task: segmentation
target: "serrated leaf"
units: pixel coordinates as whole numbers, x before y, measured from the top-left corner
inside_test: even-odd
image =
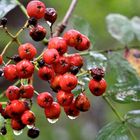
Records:
[[[8,12],[17,6],[17,2],[16,4],[15,0],[0,0],[0,19],[5,16]]]
[[[140,110],[131,110],[133,111],[129,111],[125,116],[125,118],[129,124],[131,124],[133,127],[140,128]]]
[[[77,16],[74,16],[71,20],[71,22],[73,29],[80,31],[81,33],[85,35],[90,39],[91,43],[91,48],[93,48],[95,43],[95,38],[93,32],[93,30],[88,22],[82,18]]]
[[[118,14],[109,14],[106,18],[107,25],[108,31],[111,35],[113,37],[119,41],[124,44],[128,44],[130,42],[134,39],[134,34],[132,26],[130,20],[126,17],[122,15]]]
[[[140,93],[139,95],[140,89],[140,83],[139,78],[136,72],[130,65],[123,57],[119,52],[112,52],[108,57],[108,64],[106,74],[105,80],[106,78],[108,85],[107,94],[115,101],[123,103],[127,103],[140,101]]]
[[[95,140],[130,140],[130,139],[127,133],[127,128],[122,123],[116,122],[112,122],[114,123],[110,123],[103,127],[99,132]]]
[[[134,33],[135,33],[138,40],[140,41],[140,17],[136,17],[138,16],[134,17],[131,19],[131,23],[133,28]]]

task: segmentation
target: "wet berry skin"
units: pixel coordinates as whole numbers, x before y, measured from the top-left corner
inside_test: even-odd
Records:
[[[34,89],[32,85],[22,85],[20,88],[19,92],[21,97],[23,98],[30,99],[33,97],[34,93]]]
[[[102,78],[100,81],[94,80],[96,79],[91,79],[88,86],[89,86],[89,88],[92,94],[96,96],[100,96],[106,91],[107,85],[106,81]]]
[[[52,119],[56,119],[59,118],[61,112],[61,108],[59,104],[60,103],[54,102],[53,102],[50,107],[45,108],[45,112],[46,118]]]
[[[45,14],[45,10],[46,8],[44,3],[38,0],[32,0],[34,1],[30,1],[27,6],[26,8],[27,12],[27,15],[28,13],[29,17],[33,17],[37,19],[39,19],[43,18]]]
[[[36,26],[30,29],[30,33],[29,33],[33,40],[36,41],[40,41],[44,39],[46,35],[47,31],[46,30],[43,26],[39,25]]]
[[[19,88],[15,86],[9,86],[7,90],[6,91],[6,96],[9,100],[13,101],[11,100],[16,100],[20,98]]]
[[[40,130],[37,128],[31,128],[30,130],[29,128],[27,135],[31,138],[33,139],[38,137],[40,133]]]
[[[58,54],[62,55],[67,52],[67,45],[66,40],[61,37],[54,37],[49,41],[48,48],[51,49],[55,49],[60,53]]]
[[[2,55],[0,55],[0,66],[2,64],[3,60]]]
[[[51,23],[52,24],[56,21],[57,17],[57,13],[55,9],[53,8],[46,8],[45,15],[44,16],[45,20]]]
[[[43,66],[45,67],[40,68],[38,72],[38,76],[43,80],[48,81],[54,78],[55,73],[54,72],[53,68],[48,66]]]
[[[7,80],[12,81],[18,78],[18,73],[16,67],[16,65],[12,64],[8,64],[10,65],[5,66],[3,70],[4,74],[4,76]]]
[[[34,124],[35,121],[35,117],[34,113],[28,110],[26,111],[22,114],[21,119],[22,123],[26,125],[30,125]]]
[[[71,104],[73,100],[74,96],[75,95],[70,92],[65,92],[61,90],[59,91],[58,92],[56,96],[57,100],[57,102],[62,106],[67,106]]]
[[[84,94],[86,93],[82,93],[78,95],[75,100],[75,105],[78,110],[84,112],[89,110],[90,106],[90,102],[86,95]]]
[[[30,43],[27,43],[20,45],[18,49],[18,52],[21,59],[25,59],[32,60],[35,56],[37,53],[37,51],[35,47]]]
[[[43,56],[43,60],[44,60],[46,64],[50,64],[57,63],[59,60],[59,54],[57,50],[55,49],[47,49],[46,51],[45,49]]]
[[[78,81],[76,76],[72,74],[67,73],[63,75],[60,81],[60,86],[62,90],[66,91],[70,91],[74,89],[77,85]]]
[[[43,108],[47,108],[47,107],[51,106],[51,105],[53,102],[53,96],[48,92],[42,92],[44,93],[40,93],[37,98],[37,102],[39,106]]]
[[[28,60],[24,60],[20,61],[18,64],[17,62],[16,68],[19,78],[30,78],[32,75],[34,71],[34,65]]]
[[[12,129],[17,130],[22,130],[25,126],[20,119],[11,119],[11,125]]]

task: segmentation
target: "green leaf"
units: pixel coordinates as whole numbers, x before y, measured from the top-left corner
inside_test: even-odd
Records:
[[[1,115],[0,113],[0,129],[3,125],[5,120]]]
[[[129,63],[125,60],[120,52],[112,52],[112,53],[108,55],[108,65],[106,71],[106,76],[105,78],[108,84],[107,94],[111,96],[113,100],[118,102],[125,103],[135,102],[140,101],[140,83],[138,75],[137,75],[135,70],[131,67]]]
[[[17,6],[17,3],[13,0],[0,0],[0,18],[4,17],[7,13]]]
[[[125,116],[125,118],[129,124],[131,124],[133,127],[140,128],[140,110],[131,110],[133,111],[129,111]]]
[[[119,41],[124,44],[128,44],[130,42],[134,39],[134,35],[133,28],[129,19],[126,17],[122,15],[118,14],[109,14],[106,18],[107,25],[108,29],[108,31],[111,35],[113,37]]]
[[[99,132],[95,140],[130,140],[130,139],[127,133],[127,128],[122,123],[116,122],[112,122],[114,123],[110,123],[103,127]]]
[[[86,64],[85,62],[87,69],[90,69],[94,67],[101,67],[105,68],[107,63],[107,59],[103,54],[95,52],[96,51],[90,51],[89,55],[85,56],[86,60]]]
[[[93,34],[93,30],[88,22],[82,18],[77,16],[74,16],[71,20],[72,28],[79,31],[83,34],[85,35],[90,39],[91,43],[91,48],[95,47],[94,46],[95,40],[95,38]]]

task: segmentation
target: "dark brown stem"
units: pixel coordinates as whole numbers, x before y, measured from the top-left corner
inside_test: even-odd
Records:
[[[72,0],[71,4],[67,12],[66,13],[66,14],[63,19],[61,23],[60,23],[56,29],[55,34],[54,32],[53,36],[58,36],[63,32],[66,27],[71,16],[75,8],[78,1],[79,0]]]

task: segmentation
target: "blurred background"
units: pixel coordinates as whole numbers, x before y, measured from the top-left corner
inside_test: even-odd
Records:
[[[91,103],[91,107],[89,111],[85,113],[81,113],[79,117],[75,120],[71,120],[65,115],[62,110],[61,116],[58,122],[54,124],[50,124],[46,119],[43,110],[34,104],[33,109],[36,115],[36,125],[40,130],[40,136],[36,139],[39,140],[94,140],[97,133],[101,128],[109,122],[117,119],[115,115],[113,114],[111,110],[106,104],[100,97],[95,97],[88,93],[89,98]],[[103,49],[110,48],[118,46],[121,46],[116,40],[111,37],[107,31],[106,25],[105,18],[109,13],[119,13],[126,16],[130,18],[134,16],[140,16],[140,0],[83,0],[79,0],[79,1],[73,15],[80,17],[89,22],[93,31],[94,35],[95,44],[93,49]],[[26,20],[26,18],[19,8],[18,6],[6,15],[8,19],[8,29],[14,33],[23,25]],[[62,1],[54,0],[43,0],[47,7],[54,7],[58,14],[58,18],[56,24],[60,22],[65,14],[70,4],[71,0],[60,0]],[[22,43],[27,42],[31,42],[36,46],[39,52],[45,47],[43,44],[34,42],[31,39],[28,35],[28,31],[26,31],[20,36],[20,40]],[[139,109],[139,104],[121,104],[115,103],[115,104],[122,115],[124,115],[124,111],[126,112],[132,109]],[[34,80],[34,86],[38,92],[48,91],[48,83],[41,81],[37,76]],[[0,32],[0,52],[2,50],[10,38],[9,38],[2,32]],[[26,128],[21,136],[15,136],[15,140],[31,140],[26,134],[27,129]],[[7,51],[7,56],[11,56],[15,52],[17,51],[17,45],[13,44]],[[7,87],[11,83],[9,83],[3,79],[0,79],[0,89],[1,91]],[[20,0],[25,5],[27,4],[28,0]],[[44,21],[39,21],[45,26],[49,29],[47,25]],[[138,134],[138,130],[134,130]],[[6,58],[5,59],[7,62]]]

